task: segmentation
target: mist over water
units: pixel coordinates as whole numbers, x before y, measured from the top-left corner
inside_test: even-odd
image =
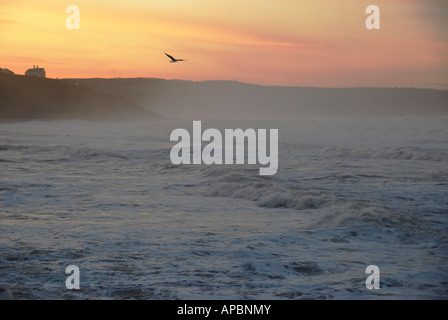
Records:
[[[448,117],[317,117],[299,119],[254,121],[203,120],[203,128],[259,128],[279,130],[279,170],[274,176],[259,176],[257,165],[173,165],[170,160],[170,132],[176,128],[191,130],[192,122],[185,120],[109,122],[71,121],[40,121],[0,124],[0,280],[19,299],[297,299],[303,298],[322,299],[446,299],[448,295],[448,223]],[[81,270],[81,290],[72,292],[65,288],[65,267],[76,264]],[[367,290],[365,268],[373,263],[381,269],[381,290]]]

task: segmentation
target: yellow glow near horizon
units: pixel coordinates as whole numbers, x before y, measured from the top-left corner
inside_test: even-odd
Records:
[[[128,1],[108,0],[90,1],[19,0],[11,2],[0,1],[0,58],[2,66],[20,74],[33,65],[45,66],[49,78],[80,77],[153,77],[198,80],[233,80],[270,85],[317,86],[343,87],[352,86],[406,86],[448,88],[446,23],[440,16],[440,12],[447,9],[441,0],[435,0],[429,4],[419,0],[399,1],[375,1],[381,11],[381,29],[369,31],[365,27],[365,8],[372,3],[362,0],[322,0],[310,1],[288,0],[279,1],[267,0],[213,0],[139,0]],[[66,7],[73,4],[80,8],[80,30],[69,30],[65,28]],[[183,63],[169,64],[164,51],[189,61]]]

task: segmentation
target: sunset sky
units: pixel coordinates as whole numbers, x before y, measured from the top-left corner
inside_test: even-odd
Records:
[[[448,0],[337,0],[280,0],[94,0],[0,0],[0,66],[21,74],[34,65],[44,66],[49,78],[129,77],[149,77],[192,80],[235,80],[266,85],[341,87],[372,86],[381,87],[419,87],[448,89]],[[381,15],[381,30],[369,30],[365,27],[366,7],[371,4],[378,5]],[[80,11],[80,30],[67,30],[65,22],[69,15],[65,12],[68,5],[77,5]],[[170,64],[164,52],[189,61]]]

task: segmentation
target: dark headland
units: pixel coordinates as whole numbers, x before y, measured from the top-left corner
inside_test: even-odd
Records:
[[[142,119],[181,118],[197,120],[216,119],[287,119],[308,116],[448,116],[448,90],[408,88],[332,88],[265,86],[229,81],[200,81],[168,80],[153,78],[120,78],[106,79],[102,78],[80,79],[53,79],[4,74],[0,74],[0,122],[33,120],[68,119],[117,120]]]
[[[79,86],[63,79],[52,79],[18,75],[0,74],[0,122],[7,122],[37,120],[74,119],[87,120],[108,120],[153,119],[161,117],[154,112],[147,110],[123,97],[112,93],[101,92],[85,86]]]

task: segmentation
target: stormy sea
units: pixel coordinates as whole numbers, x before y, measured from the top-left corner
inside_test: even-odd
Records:
[[[253,128],[278,129],[278,172],[271,176],[259,175],[259,165],[173,164],[170,159],[170,134],[176,127],[191,130],[192,122],[179,120],[98,122],[74,120],[34,121],[0,124],[0,285],[7,287],[17,299],[448,299],[448,117],[340,117],[334,116],[272,121],[203,121],[203,126],[210,128]],[[66,289],[66,267],[76,265],[80,271],[80,290]],[[379,270],[379,289],[368,290],[366,267],[374,264]]]

